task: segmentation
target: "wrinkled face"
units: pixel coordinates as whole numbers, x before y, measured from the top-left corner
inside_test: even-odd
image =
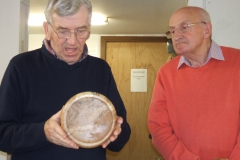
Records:
[[[172,29],[172,40],[175,52],[178,54],[183,55],[188,55],[193,53],[202,48],[203,42],[205,38],[208,38],[205,34],[205,29],[206,23],[200,23],[198,22],[202,22],[197,14],[193,12],[189,12],[189,10],[180,10],[176,12],[175,12],[170,19],[169,24],[170,32]]]
[[[89,21],[89,14],[87,8],[83,5],[76,14],[64,17],[61,17],[55,14],[52,15],[52,21],[51,25],[46,22],[45,24],[44,22],[44,28],[46,39],[50,41],[52,49],[53,49],[60,59],[64,61],[69,64],[72,64],[78,61],[82,55],[84,49],[84,45],[90,33],[91,32],[88,32],[90,30]],[[86,38],[81,38],[77,37],[77,32],[80,32],[85,30],[87,30],[87,35]],[[64,34],[64,33],[69,31],[72,33],[67,37],[69,38],[61,38],[56,34],[59,33]]]

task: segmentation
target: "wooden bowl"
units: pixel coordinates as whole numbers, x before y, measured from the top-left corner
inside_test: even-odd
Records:
[[[84,92],[77,94],[68,100],[64,106],[63,106],[61,118],[61,126],[72,140],[81,147],[86,148],[93,148],[101,145],[108,140],[115,128],[116,118],[117,120],[116,112],[114,107],[110,100],[104,96],[98,93],[94,92]]]

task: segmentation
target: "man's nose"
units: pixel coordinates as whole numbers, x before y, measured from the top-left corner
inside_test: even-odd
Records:
[[[176,31],[172,34],[172,39],[176,41],[179,41],[177,40],[182,39],[183,36],[182,33],[181,34],[178,30],[174,30]]]
[[[67,37],[67,42],[72,45],[74,45],[76,42],[77,37],[76,32],[70,32],[70,34],[68,38]]]

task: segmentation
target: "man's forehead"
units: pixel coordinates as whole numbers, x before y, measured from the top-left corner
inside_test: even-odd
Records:
[[[83,29],[87,29],[89,28],[89,24],[88,19],[84,20],[86,19],[76,18],[77,17],[73,18],[68,16],[64,17],[60,17],[58,16],[52,19],[52,26],[56,28],[57,29],[66,29],[70,30]]]
[[[175,12],[171,17],[169,21],[169,26],[175,26],[185,22],[191,22],[195,21],[196,18],[193,13],[184,11],[178,11],[180,12]]]
[[[173,26],[172,27],[176,26],[185,22],[191,22],[191,18],[187,17],[183,17],[185,16],[181,17],[172,17],[169,22],[169,26]]]

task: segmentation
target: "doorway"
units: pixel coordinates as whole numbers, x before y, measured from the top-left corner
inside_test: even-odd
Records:
[[[101,39],[101,58],[105,59],[111,67],[117,86],[126,108],[127,112],[127,119],[130,125],[132,132],[130,139],[123,149],[120,152],[116,153],[107,150],[107,159],[110,160],[156,160],[161,156],[156,150],[153,146],[151,140],[149,136],[149,131],[147,125],[147,119],[148,109],[150,102],[153,88],[155,81],[156,74],[160,67],[168,61],[169,55],[166,48],[167,38],[165,37],[128,37],[103,36]],[[130,88],[131,82],[131,69],[147,69],[147,92],[131,92]]]

